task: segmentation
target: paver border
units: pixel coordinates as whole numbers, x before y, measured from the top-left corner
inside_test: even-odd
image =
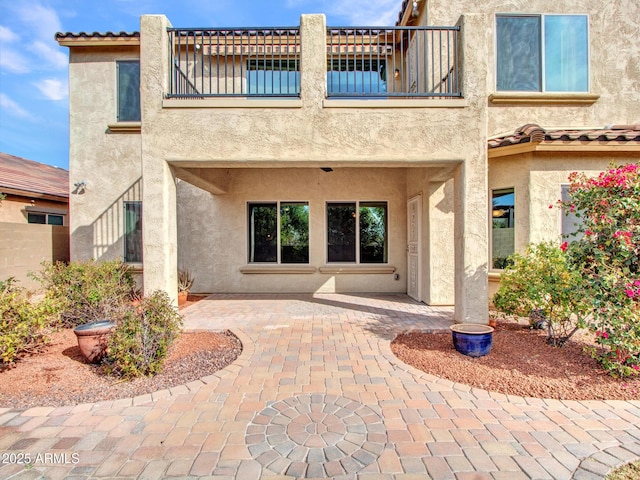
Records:
[[[634,443],[622,444],[601,450],[583,459],[573,474],[571,478],[577,480],[583,480],[599,478],[603,478],[614,470],[626,464],[640,460],[640,442],[632,442]]]

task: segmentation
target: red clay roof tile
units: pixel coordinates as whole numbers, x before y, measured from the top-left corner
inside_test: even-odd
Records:
[[[0,193],[3,188],[16,190],[38,194],[45,194],[65,198],[69,198],[69,172],[64,169],[40,163],[4,153],[0,153]]]
[[[630,142],[640,142],[640,125],[618,125],[608,126],[602,129],[568,129],[546,130],[535,124],[528,124],[517,129],[513,134],[491,139],[488,142],[488,149],[532,142],[575,141],[607,141]]]

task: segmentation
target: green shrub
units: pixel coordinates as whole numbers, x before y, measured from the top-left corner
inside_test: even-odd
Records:
[[[558,346],[564,344],[580,327],[584,326],[584,319],[588,311],[583,292],[580,287],[581,281],[579,272],[571,268],[566,253],[551,243],[530,244],[525,255],[515,254],[509,257],[512,265],[506,267],[501,277],[501,284],[493,299],[493,303],[498,310],[508,315],[528,317],[533,313],[540,313],[545,316],[548,332],[548,343]]]
[[[0,290],[0,369],[4,366],[14,363],[21,355],[38,352],[49,342],[47,336],[51,331],[58,308],[52,300],[44,299],[37,303],[30,302],[21,289],[14,287],[10,289]]]
[[[167,294],[161,291],[156,291],[149,297],[144,297],[138,307],[130,307],[111,335],[108,341],[106,362],[106,369],[108,373],[127,378],[142,376],[152,376],[160,371],[170,345],[178,335],[181,329],[182,321],[177,309],[172,304]]]
[[[20,288],[17,285],[17,281],[14,276],[9,276],[6,280],[2,281],[1,279],[0,282],[0,292],[5,292],[9,293],[15,291]]]
[[[44,262],[40,273],[32,276],[42,284],[46,291],[46,297],[59,303],[63,306],[60,316],[61,327],[73,327],[94,321],[105,319],[116,321],[124,315],[128,303],[135,290],[135,283],[128,265],[119,260],[99,262],[91,260],[84,262],[72,262],[68,264],[61,262],[52,263]]]

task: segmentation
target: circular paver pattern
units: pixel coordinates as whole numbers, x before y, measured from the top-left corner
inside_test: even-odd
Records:
[[[387,435],[381,416],[372,408],[345,397],[321,394],[305,394],[273,403],[256,414],[248,426],[245,440],[252,455],[262,466],[276,473],[302,478],[324,478],[355,473],[375,461],[384,449],[387,442]]]

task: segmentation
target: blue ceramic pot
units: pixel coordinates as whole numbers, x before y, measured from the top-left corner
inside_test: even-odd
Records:
[[[489,354],[491,349],[493,328],[487,325],[475,324],[455,324],[450,327],[452,333],[453,343],[456,350],[465,355],[473,357],[480,357]]]

